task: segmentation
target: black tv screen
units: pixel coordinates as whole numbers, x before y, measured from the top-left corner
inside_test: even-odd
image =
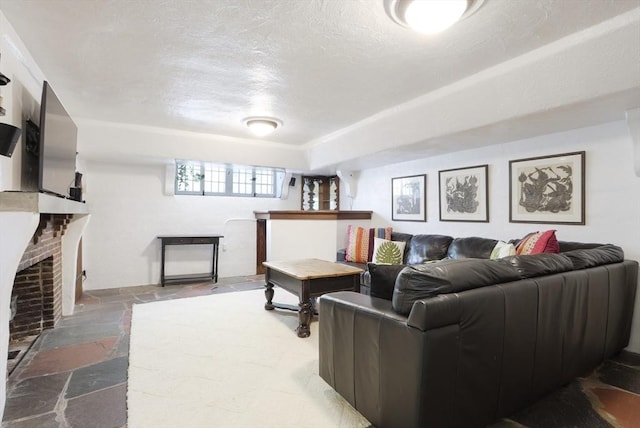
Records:
[[[77,127],[65,109],[48,82],[44,81],[41,103],[40,126],[40,139],[39,154],[40,158],[39,177],[39,191],[53,194],[63,197],[68,197],[70,188],[74,183],[76,169]]]

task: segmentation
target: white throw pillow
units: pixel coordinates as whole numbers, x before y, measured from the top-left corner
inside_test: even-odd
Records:
[[[404,241],[392,241],[376,237],[374,240],[374,246],[372,258],[373,263],[380,264],[402,264],[403,262],[404,249],[406,244]]]
[[[496,259],[514,255],[516,255],[516,250],[514,245],[503,241],[498,241],[495,246],[491,253],[490,258],[492,259]]]

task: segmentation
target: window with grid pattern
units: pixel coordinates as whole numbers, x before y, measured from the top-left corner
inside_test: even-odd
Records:
[[[217,165],[208,163],[204,163],[204,193],[226,194],[226,167],[223,165]]]
[[[239,166],[233,166],[233,172],[232,193],[236,194],[249,195],[255,193],[253,190],[253,173],[252,168],[250,168]]]
[[[272,170],[265,168],[255,168],[255,193],[259,195],[268,195],[273,193],[274,185],[274,175]]]
[[[182,162],[176,164],[176,178],[175,182],[176,194],[180,193],[183,194],[202,194],[202,182],[201,178],[202,174],[202,164],[195,162]]]
[[[176,160],[175,195],[195,195],[261,197],[279,197],[285,174],[284,170],[276,168],[237,165],[219,164],[204,162]]]

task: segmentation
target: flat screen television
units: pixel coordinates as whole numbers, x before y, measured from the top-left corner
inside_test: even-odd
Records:
[[[70,189],[74,184],[76,168],[77,127],[48,82],[44,80],[41,104],[40,119],[39,160],[39,191],[56,195],[62,197],[68,197]]]

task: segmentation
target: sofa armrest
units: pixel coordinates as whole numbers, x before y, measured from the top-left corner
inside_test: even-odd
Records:
[[[389,318],[406,325],[407,317],[399,314],[393,310],[392,306],[390,301],[372,296],[369,296],[349,291],[335,292],[325,294],[320,297],[321,302],[320,307],[322,307],[322,302],[329,301],[334,305],[341,305],[346,307],[350,307],[350,310],[358,310],[367,312],[371,316]]]
[[[345,262],[346,260],[346,249],[338,249],[336,255],[336,261],[339,262]]]
[[[335,292],[320,296],[319,315],[319,375],[375,426],[392,427],[451,426],[453,408],[447,405],[455,393],[456,357],[459,347],[459,330],[457,325],[442,328],[426,332],[408,326],[406,317],[398,314],[392,309],[390,301],[351,292]],[[426,370],[426,365],[431,365],[438,370]],[[425,389],[425,382],[429,382],[429,389]]]
[[[425,331],[459,323],[462,315],[462,307],[457,293],[439,295],[431,298],[418,300],[414,303],[407,322],[409,326]]]

